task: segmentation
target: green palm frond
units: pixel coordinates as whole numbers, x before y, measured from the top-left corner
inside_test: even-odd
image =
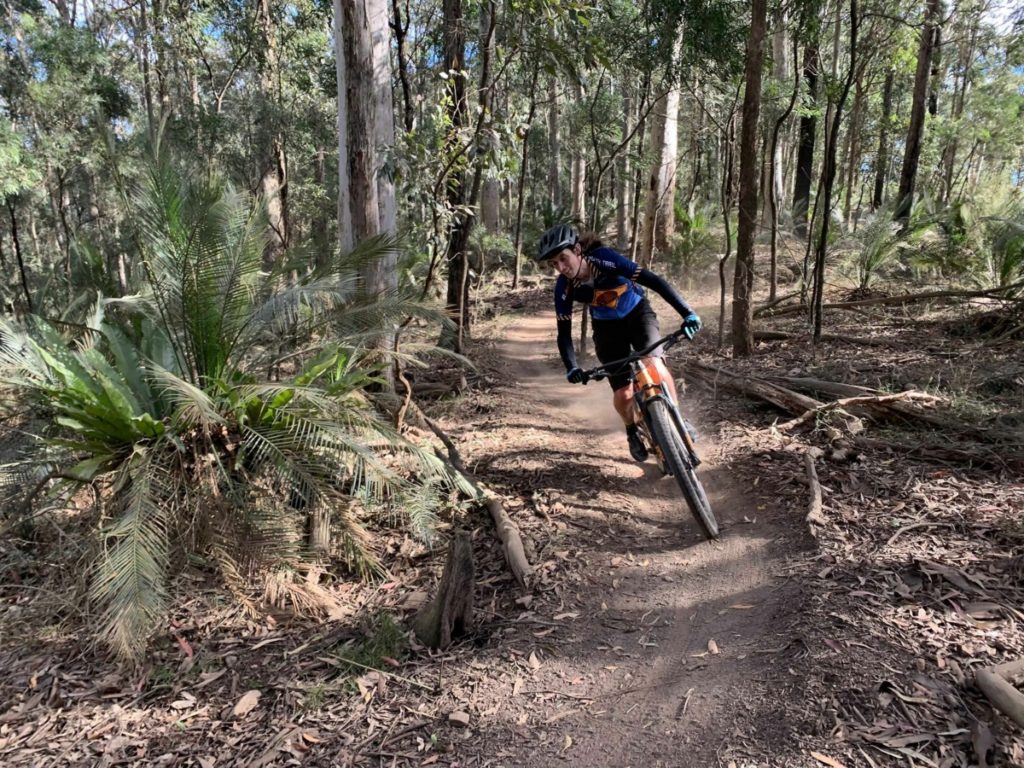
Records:
[[[421,366],[420,352],[437,348],[403,341],[399,352],[389,342],[409,317],[435,327],[449,322],[443,313],[397,290],[368,297],[361,274],[397,253],[398,242],[385,236],[368,239],[352,251],[311,270],[308,263],[263,267],[268,220],[258,204],[215,178],[198,181],[183,176],[168,163],[156,163],[136,196],[130,294],[107,299],[99,288],[74,312],[80,323],[54,326],[35,318],[21,325],[0,317],[0,377],[46,421],[36,465],[55,469],[70,483],[98,482],[112,516],[102,521],[90,595],[102,609],[101,634],[119,654],[136,658],[166,607],[170,544],[203,555],[218,566],[228,587],[248,606],[244,591],[268,571],[298,573],[318,556],[306,546],[312,516],[328,516],[334,536],[332,551],[365,576],[383,573],[367,523],[389,514],[426,540],[433,534],[439,501],[455,488],[473,493],[465,478],[451,474],[439,457],[401,436],[379,410],[386,369],[395,362]]]
[[[207,431],[215,425],[223,424],[224,420],[214,399],[204,390],[156,364],[151,362],[146,368],[157,390],[169,405],[173,413],[172,419],[179,428],[185,430],[197,427]]]
[[[100,554],[93,575],[90,592],[92,599],[102,607],[100,633],[113,648],[129,658],[139,658],[152,631],[167,609],[166,573],[168,558],[168,546],[166,500],[173,495],[160,469],[161,456],[159,450],[139,450],[121,468],[114,487],[115,517],[102,533]]]

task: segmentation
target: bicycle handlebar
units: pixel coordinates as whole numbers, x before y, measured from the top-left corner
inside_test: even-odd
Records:
[[[583,371],[583,385],[592,380],[597,381],[609,377],[611,373],[609,369],[621,367],[636,360],[643,359],[660,346],[667,350],[682,338],[686,338],[684,329],[680,329],[656,341],[646,348],[638,351],[622,359],[605,363],[597,367]]]

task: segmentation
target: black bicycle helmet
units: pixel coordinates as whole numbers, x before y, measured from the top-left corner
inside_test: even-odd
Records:
[[[550,228],[541,236],[538,246],[536,261],[543,262],[553,257],[566,248],[572,248],[578,241],[578,236],[574,229],[567,224],[559,224]]]

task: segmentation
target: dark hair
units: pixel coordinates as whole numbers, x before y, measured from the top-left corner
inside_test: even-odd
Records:
[[[599,234],[593,231],[589,231],[580,235],[578,241],[581,246],[583,253],[588,253],[596,249],[604,246],[603,242],[600,238]]]

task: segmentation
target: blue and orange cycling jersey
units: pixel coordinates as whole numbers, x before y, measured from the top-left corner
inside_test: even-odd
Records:
[[[555,310],[557,319],[571,320],[573,301],[590,305],[591,317],[596,320],[621,319],[630,313],[644,298],[644,290],[635,282],[642,268],[609,247],[598,247],[584,256],[590,267],[591,280],[585,283],[559,275],[555,285]]]

